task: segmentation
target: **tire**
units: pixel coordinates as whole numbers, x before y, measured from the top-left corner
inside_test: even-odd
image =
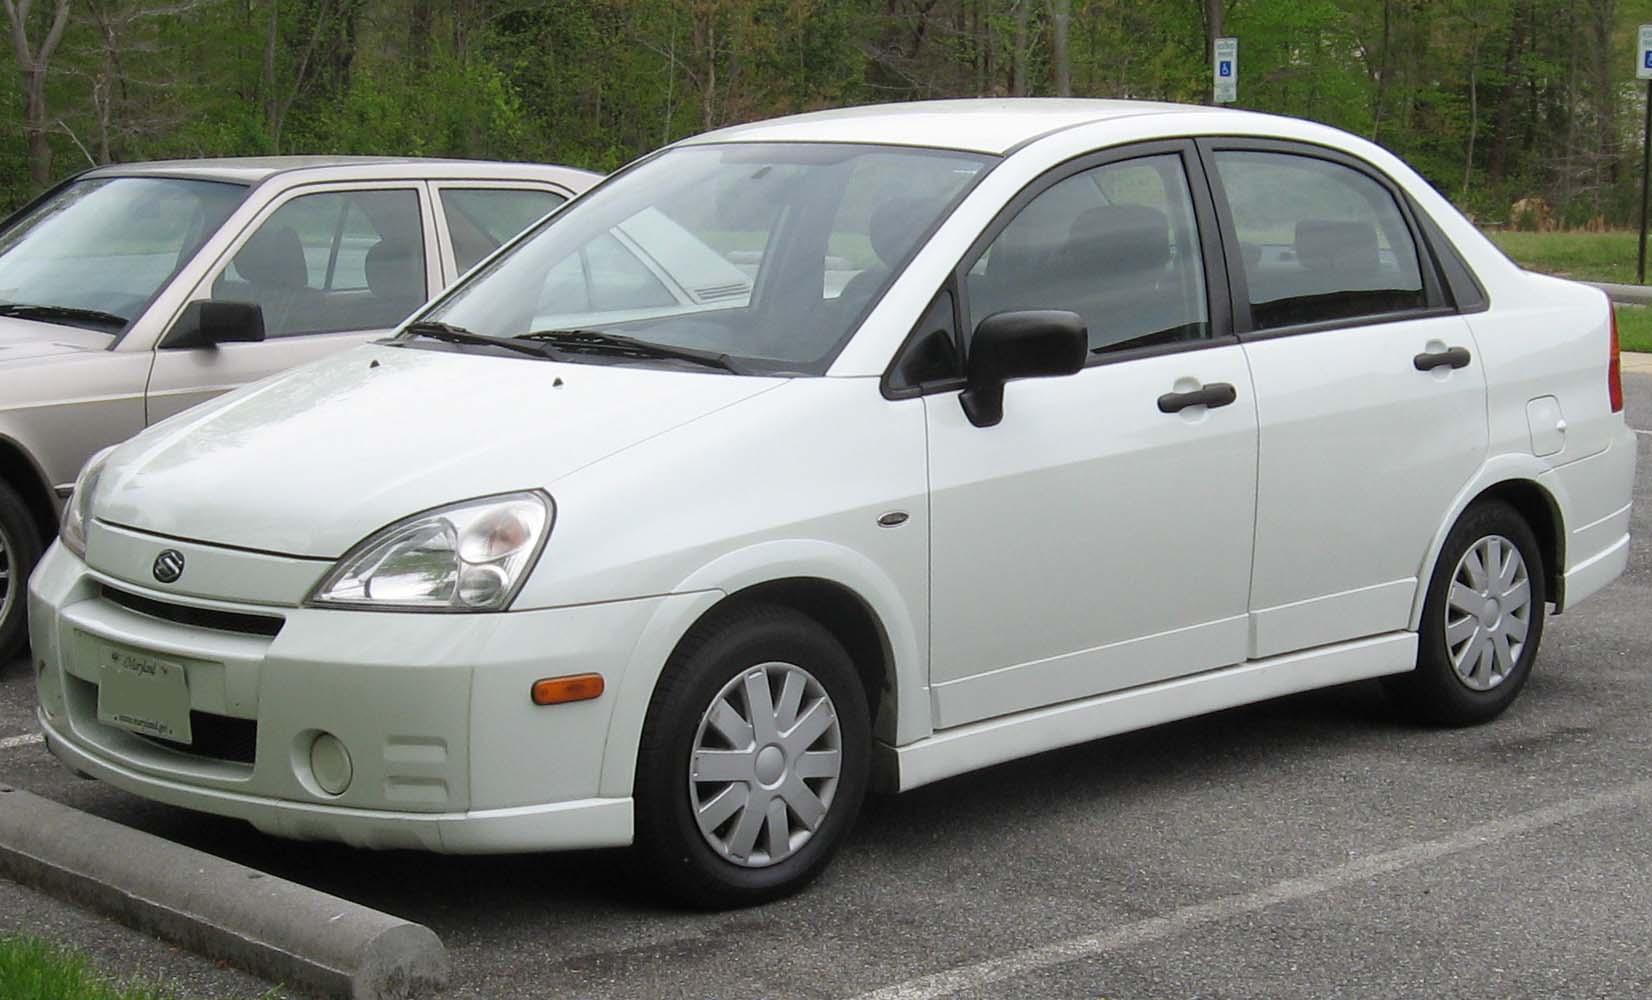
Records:
[[[26,621],[26,586],[29,574],[41,556],[42,550],[39,532],[34,519],[21,497],[6,482],[0,482],[0,670],[23,650],[27,640]]]
[[[1385,686],[1400,708],[1417,720],[1447,726],[1469,726],[1490,721],[1506,710],[1526,683],[1538,653],[1545,617],[1546,579],[1541,550],[1529,525],[1515,509],[1500,501],[1484,501],[1467,509],[1446,539],[1428,586],[1419,633],[1418,663],[1414,672],[1386,679]]]
[[[695,907],[726,908],[754,905],[799,891],[822,872],[852,827],[865,794],[870,750],[869,718],[864,687],[844,647],[818,622],[788,608],[754,604],[715,614],[691,630],[665,667],[646,715],[635,775],[636,846],[647,872],[672,899]],[[753,711],[753,696],[759,701],[766,690],[771,706]],[[691,779],[691,761],[698,769],[704,780]],[[835,747],[836,775],[827,775]]]

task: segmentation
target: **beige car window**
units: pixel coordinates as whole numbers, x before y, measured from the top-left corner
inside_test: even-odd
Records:
[[[266,337],[390,328],[422,304],[426,297],[426,260],[418,193],[406,190],[336,191],[300,196],[284,204],[259,226],[212,285],[213,299],[256,303],[263,309]]]
[[[461,272],[467,271],[482,259],[565,201],[562,196],[549,191],[529,189],[472,189],[446,188],[439,192],[457,269]]]

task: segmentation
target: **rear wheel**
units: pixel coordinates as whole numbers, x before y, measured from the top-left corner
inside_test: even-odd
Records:
[[[0,481],[0,668],[4,668],[24,647],[26,640],[26,587],[28,576],[41,554],[39,534],[33,518],[21,497],[6,483]]]
[[[820,874],[853,824],[866,790],[870,736],[865,692],[849,656],[829,632],[812,619],[783,607],[751,606],[718,616],[694,629],[667,666],[648,712],[638,759],[635,792],[638,848],[669,894],[692,905],[718,907],[751,905],[794,892]]]
[[[1386,686],[1401,706],[1418,719],[1446,725],[1470,725],[1494,719],[1514,701],[1529,676],[1538,651],[1545,615],[1546,588],[1542,556],[1533,532],[1518,512],[1500,501],[1486,501],[1466,510],[1446,540],[1430,583],[1419,633],[1418,667],[1413,673],[1390,678]]]

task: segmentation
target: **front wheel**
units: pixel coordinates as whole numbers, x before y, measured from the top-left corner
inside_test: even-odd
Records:
[[[1446,725],[1471,725],[1491,720],[1512,704],[1530,674],[1539,646],[1545,618],[1546,584],[1541,552],[1531,529],[1515,509],[1500,501],[1477,503],[1462,515],[1444,544],[1426,595],[1419,635],[1418,665],[1415,672],[1390,678],[1386,687],[1404,710],[1421,720]]]
[[[748,606],[695,627],[667,665],[648,712],[638,758],[635,790],[637,847],[668,893],[692,905],[715,907],[752,905],[797,891],[822,872],[854,822],[866,789],[870,740],[866,694],[848,654],[827,630],[805,615],[780,607]]]
[[[23,648],[26,640],[26,587],[29,574],[41,555],[40,539],[33,518],[21,497],[4,482],[0,482],[0,669],[4,668]]]

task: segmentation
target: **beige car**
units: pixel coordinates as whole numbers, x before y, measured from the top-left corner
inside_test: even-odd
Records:
[[[96,168],[54,188],[0,225],[0,667],[24,644],[24,582],[57,527],[59,505],[86,459],[147,426],[229,389],[382,335],[494,249],[600,178],[583,170],[530,164],[353,157],[281,157],[160,162]]]

